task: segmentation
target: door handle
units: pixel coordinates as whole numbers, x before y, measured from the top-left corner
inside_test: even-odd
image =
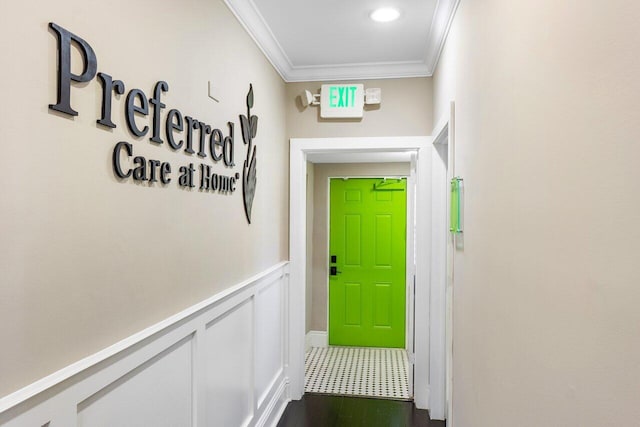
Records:
[[[342,272],[338,271],[336,266],[330,266],[330,275],[332,276],[336,276],[336,275],[341,273]]]

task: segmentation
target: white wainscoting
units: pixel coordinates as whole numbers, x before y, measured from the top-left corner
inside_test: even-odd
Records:
[[[8,427],[136,427],[275,426],[288,402],[287,351],[288,263],[281,263],[154,326],[0,400],[0,425]]]

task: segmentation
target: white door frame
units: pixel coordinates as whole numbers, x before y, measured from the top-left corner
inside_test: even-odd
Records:
[[[336,155],[343,158],[350,156],[380,156],[388,161],[399,155],[413,154],[412,161],[415,166],[416,186],[415,229],[415,305],[421,309],[415,311],[415,331],[414,402],[418,408],[430,409],[430,395],[444,396],[445,390],[429,386],[429,374],[430,328],[444,328],[444,325],[430,324],[430,317],[431,209],[431,161],[433,136],[415,137],[328,138],[290,139],[290,226],[289,230],[290,282],[288,313],[288,340],[287,375],[289,379],[289,398],[299,400],[304,392],[305,310],[306,272],[306,190],[307,162],[328,155]],[[445,366],[434,367],[444,372]]]
[[[433,395],[431,399],[431,415],[438,419],[446,418],[448,427],[453,427],[453,278],[453,265],[455,253],[455,237],[449,232],[450,206],[450,189],[449,184],[455,175],[455,137],[454,133],[455,105],[452,101],[448,112],[440,119],[433,132],[434,136],[432,162],[432,256],[431,285],[431,324],[444,323],[444,329],[437,328],[431,338],[431,357],[432,363],[430,375],[431,386],[438,384],[437,388],[444,387],[445,395]],[[434,368],[442,365],[446,367],[443,371]]]
[[[432,387],[445,390],[445,394],[433,395],[431,399],[431,415],[437,419],[445,419],[447,414],[447,404],[449,400],[447,395],[448,385],[447,359],[449,355],[447,348],[447,336],[450,332],[447,323],[448,305],[449,299],[447,294],[449,273],[448,266],[451,256],[448,250],[449,230],[449,192],[450,173],[448,137],[448,120],[442,120],[433,131],[435,137],[433,142],[431,191],[432,197],[432,220],[431,243],[432,247],[431,270],[431,305],[430,316],[431,324],[440,324],[446,326],[432,331],[430,339],[432,345],[431,350],[430,383]],[[439,369],[443,365],[445,369]]]

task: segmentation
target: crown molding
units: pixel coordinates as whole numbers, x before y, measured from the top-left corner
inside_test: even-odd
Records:
[[[272,32],[270,28],[257,8],[252,0],[224,0],[224,2],[244,28],[253,39],[266,57],[285,81],[287,81],[287,71],[292,69],[293,65]]]
[[[223,0],[227,6],[252,38],[285,82],[349,80],[398,78],[432,76],[438,61],[456,10],[460,0],[438,0],[434,14],[424,61],[376,63],[366,63],[312,66],[294,66],[273,34],[269,26],[252,0]]]
[[[423,77],[431,75],[425,63],[416,61],[416,62],[361,63],[349,64],[294,67],[288,70],[285,80],[289,82],[318,81],[347,80],[379,79],[409,77]]]
[[[434,72],[445,44],[455,13],[461,0],[439,0],[435,10],[428,40],[426,62],[430,71],[430,77]]]

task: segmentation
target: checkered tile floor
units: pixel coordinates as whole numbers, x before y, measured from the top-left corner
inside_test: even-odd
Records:
[[[305,392],[374,397],[401,400],[408,400],[412,397],[409,390],[407,352],[403,349],[394,349],[339,347],[317,348],[313,347],[306,353],[305,366]]]

